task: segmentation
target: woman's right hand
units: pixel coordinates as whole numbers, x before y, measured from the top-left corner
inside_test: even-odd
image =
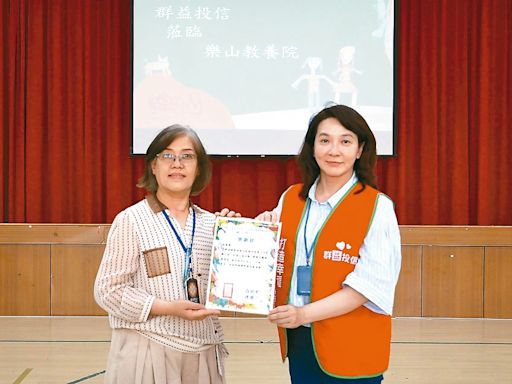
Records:
[[[208,309],[202,304],[192,302],[188,300],[176,300],[170,302],[156,298],[154,301],[150,313],[153,315],[168,315],[177,316],[189,320],[202,320],[209,316],[220,316],[220,310]]]
[[[277,213],[274,211],[266,211],[259,214],[259,215],[255,217],[256,220],[267,221],[274,223],[276,223],[278,220]]]
[[[175,315],[183,318],[189,320],[202,320],[209,316],[219,316],[221,311],[213,309],[208,309],[202,304],[192,302],[188,300],[178,300],[172,302],[173,307],[173,311]]]

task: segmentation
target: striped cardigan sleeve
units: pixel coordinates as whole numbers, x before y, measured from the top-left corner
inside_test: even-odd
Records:
[[[110,229],[102,261],[99,268],[94,287],[94,293],[96,302],[111,315],[130,322],[143,322],[147,320],[152,305],[155,298],[140,288],[135,288],[133,278],[140,265],[140,249],[137,231],[131,218],[126,210],[117,215]]]

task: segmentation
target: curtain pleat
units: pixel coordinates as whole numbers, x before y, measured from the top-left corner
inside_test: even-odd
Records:
[[[120,0],[99,1],[61,0],[3,0],[0,7],[0,28],[3,38],[0,50],[1,162],[0,208],[4,222],[93,223],[110,222],[118,212],[143,197],[145,192],[134,186],[143,171],[143,158],[130,156],[131,92],[131,2]],[[512,225],[512,170],[509,151],[512,145],[512,130],[508,126],[512,109],[512,0],[431,0],[427,1],[401,0],[399,4],[398,48],[396,52],[397,156],[379,158],[377,168],[379,188],[394,200],[400,224],[439,225]],[[213,181],[194,201],[212,212],[228,206],[250,217],[275,206],[281,193],[291,184],[301,180],[293,157],[213,157]]]

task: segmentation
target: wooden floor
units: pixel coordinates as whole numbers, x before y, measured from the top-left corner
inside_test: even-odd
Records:
[[[384,380],[385,384],[441,384],[472,383],[477,384],[512,383],[512,320],[448,319],[408,319],[393,319],[393,336],[391,364]],[[107,319],[103,317],[59,317],[0,317],[0,383],[52,383],[102,383],[109,343],[110,335]],[[265,319],[225,318],[223,322],[230,356],[227,362],[227,384],[276,383],[289,383],[286,363],[282,364],[279,357],[276,331]]]

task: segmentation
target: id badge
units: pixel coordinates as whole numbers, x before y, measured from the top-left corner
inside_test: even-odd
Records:
[[[198,283],[196,279],[192,277],[189,277],[185,282],[185,292],[187,300],[192,301],[190,302],[198,303],[200,302],[199,298],[199,294]]]
[[[302,265],[297,267],[297,295],[308,296],[311,294],[311,282],[312,270],[311,266],[307,265]]]

